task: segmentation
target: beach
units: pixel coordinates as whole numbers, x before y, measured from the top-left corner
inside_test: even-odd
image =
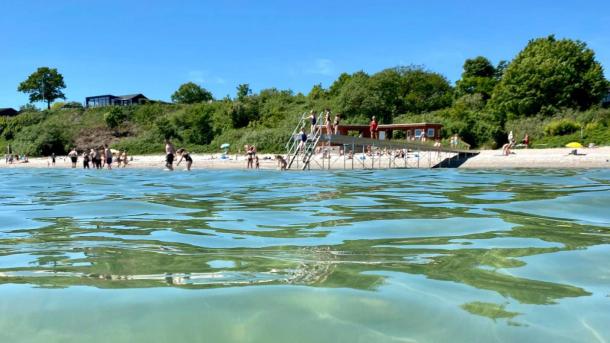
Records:
[[[530,168],[571,169],[610,168],[610,147],[598,147],[577,149],[577,155],[569,154],[575,149],[567,148],[537,149],[517,149],[507,156],[502,155],[501,149],[495,150],[480,150],[479,154],[469,159],[458,168],[469,169],[501,169]],[[391,159],[386,156],[371,156],[359,154],[355,155],[353,160],[337,155],[332,155],[330,159],[330,169],[377,169],[400,168],[429,168],[438,164],[444,159],[453,155],[448,153],[424,152],[409,153],[406,163],[402,158]],[[221,154],[195,154],[191,154],[194,161],[192,169],[246,169],[246,157],[242,155],[228,155],[228,158],[221,158]],[[54,167],[50,163],[50,158],[46,157],[30,158],[28,163],[18,162],[12,164],[0,163],[0,168],[70,168],[71,164],[69,159],[65,156],[58,156]],[[165,161],[165,155],[134,155],[127,168],[163,169]],[[272,170],[279,169],[274,154],[259,154],[260,169]],[[329,158],[323,159],[320,153],[312,158],[310,169],[329,169]],[[185,169],[186,165],[182,163],[178,166],[174,163],[175,170]],[[82,168],[82,161],[79,156],[78,168]],[[303,165],[299,160],[299,168],[292,167],[298,171]],[[112,168],[117,168],[115,163]]]

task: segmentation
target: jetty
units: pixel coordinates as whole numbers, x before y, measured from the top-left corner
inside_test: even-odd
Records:
[[[458,167],[471,157],[476,156],[479,152],[474,150],[470,150],[468,145],[463,143],[459,146],[443,146],[440,141],[442,124],[432,123],[396,124],[378,125],[379,139],[370,138],[369,125],[339,125],[334,132],[328,132],[325,126],[320,124],[323,119],[323,113],[315,114],[317,119],[315,127],[311,125],[310,114],[304,112],[286,145],[287,157],[287,169],[298,170],[372,169],[409,168],[454,168]],[[303,142],[301,138],[301,132],[306,133],[307,137]],[[397,131],[401,131],[401,135],[393,135]]]

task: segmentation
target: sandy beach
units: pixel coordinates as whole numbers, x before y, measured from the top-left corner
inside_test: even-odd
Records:
[[[515,150],[508,156],[502,155],[502,150],[481,150],[478,155],[467,160],[460,168],[473,169],[502,169],[525,168],[568,168],[573,169],[584,168],[610,168],[610,147],[599,147],[578,149],[578,155],[569,154],[573,149],[567,148],[545,149],[525,149]],[[434,152],[423,152],[419,153],[409,153],[407,160],[365,156],[357,153],[352,160],[336,155],[330,156],[331,169],[383,169],[391,167],[405,168],[428,168],[438,163],[443,159],[452,156],[448,154],[438,154]],[[246,156],[231,155],[226,159],[222,159],[220,154],[191,154],[194,160],[192,169],[246,169]],[[62,156],[58,156],[54,167],[50,163],[50,158],[44,157],[30,158],[28,163],[17,162],[12,164],[0,163],[0,168],[70,168],[71,164],[69,158]],[[163,169],[165,156],[164,155],[135,155],[126,168],[142,168]],[[272,170],[279,169],[274,154],[259,154],[260,169]],[[318,154],[312,160],[310,169],[329,169],[329,158],[324,159]],[[184,164],[177,166],[173,163],[177,171],[187,168]],[[82,163],[80,158],[76,168],[82,168]],[[303,166],[301,161],[298,166]]]

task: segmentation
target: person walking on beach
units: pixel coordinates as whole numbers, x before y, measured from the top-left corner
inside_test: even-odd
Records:
[[[70,158],[72,164],[72,168],[76,168],[78,158],[78,154],[75,147],[68,153],[68,157]]]
[[[108,145],[109,144],[104,144],[104,160],[108,168],[108,170],[111,170],[112,168],[112,163],[113,159],[112,152]]]
[[[187,171],[190,171],[193,161],[190,155],[184,148],[181,148],[177,150],[177,152],[180,156],[180,158],[177,163],[177,166],[181,163],[183,159],[187,162],[186,163]]]
[[[173,171],[173,162],[175,155],[175,149],[169,138],[166,138],[165,141],[166,162],[165,167],[169,170]]]
[[[369,126],[370,132],[370,137],[373,139],[378,139],[378,124],[375,116],[372,116],[372,119]]]

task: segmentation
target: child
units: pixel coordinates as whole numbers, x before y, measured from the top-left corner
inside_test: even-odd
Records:
[[[185,162],[186,161],[187,170],[189,171],[191,170],[191,166],[193,161],[189,153],[183,148],[181,148],[176,151],[180,156],[180,158],[177,164],[178,166],[184,158]]]

